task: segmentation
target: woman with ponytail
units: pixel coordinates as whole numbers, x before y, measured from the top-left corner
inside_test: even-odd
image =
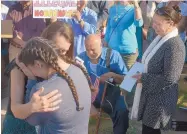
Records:
[[[88,126],[89,118],[91,103],[91,94],[89,84],[90,84],[89,79],[86,79],[85,74],[86,70],[82,71],[74,61],[68,58],[60,52],[61,50],[52,42],[43,38],[35,37],[27,42],[26,46],[21,52],[18,58],[19,62],[24,63],[35,76],[45,79],[43,81],[38,83],[33,87],[31,91],[30,96],[35,92],[42,87],[46,90],[42,93],[44,95],[52,91],[52,89],[58,89],[62,96],[62,104],[61,102],[57,111],[53,112],[41,113],[43,112],[33,114],[26,119],[31,125],[40,125],[39,133],[44,134],[50,133],[67,134],[71,133],[73,134],[78,132],[82,134],[88,134]],[[52,106],[57,104],[51,103],[51,107]]]

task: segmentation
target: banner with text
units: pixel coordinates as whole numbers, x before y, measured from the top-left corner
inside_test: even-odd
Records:
[[[74,13],[73,12],[77,10],[77,0],[33,0],[33,18],[50,18],[55,17],[59,18],[66,17],[72,17],[70,16]]]

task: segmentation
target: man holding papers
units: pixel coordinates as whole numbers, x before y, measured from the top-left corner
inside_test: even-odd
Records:
[[[96,100],[101,101],[105,81],[108,81],[112,77],[114,81],[119,84],[123,81],[124,76],[127,72],[127,69],[124,63],[122,58],[118,52],[113,50],[111,51],[110,60],[110,69],[106,67],[106,58],[107,48],[102,48],[101,40],[99,36],[94,34],[88,36],[85,41],[86,52],[81,53],[78,57],[84,60],[84,64],[87,69],[89,74],[94,74],[98,77],[100,78],[99,89],[99,91],[97,95]],[[110,116],[113,122],[113,128],[114,134],[125,134],[127,130],[128,126],[128,111],[125,104],[123,95],[118,97],[120,98],[116,98],[117,100],[114,110],[113,114],[111,115]]]

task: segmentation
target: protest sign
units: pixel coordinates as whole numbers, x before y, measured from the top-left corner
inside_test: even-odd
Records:
[[[74,13],[73,12],[77,10],[77,1],[75,0],[33,0],[33,18],[50,18],[54,17],[59,18],[68,17],[72,17],[70,16]]]

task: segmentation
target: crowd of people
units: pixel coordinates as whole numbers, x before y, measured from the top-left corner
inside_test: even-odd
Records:
[[[32,5],[32,1],[3,1],[1,4],[1,20],[13,20],[13,39],[1,39],[2,49],[3,72],[6,66],[13,66],[9,74],[10,97],[6,115],[3,124],[2,134],[12,134],[16,133],[23,134],[88,134],[89,123],[89,119],[93,111],[97,111],[102,105],[103,95],[106,87],[109,83],[118,88],[128,72],[137,60],[144,64],[144,72],[133,76],[137,83],[142,83],[142,89],[137,120],[142,122],[142,134],[161,134],[162,129],[167,130],[171,129],[173,115],[176,109],[178,94],[178,82],[185,62],[187,62],[187,44],[186,40],[187,30],[187,3],[184,1],[169,1],[165,2],[159,1],[116,1],[112,2],[106,1],[92,1],[82,0],[77,2],[77,10],[73,13],[71,17],[44,19],[39,19],[33,18]],[[129,127],[129,107],[132,107],[131,101],[134,97],[133,93],[129,93],[121,88],[121,93],[113,98],[115,101],[112,111],[109,115],[112,121],[114,134],[125,134]],[[93,73],[96,78],[93,83],[92,77]]]

